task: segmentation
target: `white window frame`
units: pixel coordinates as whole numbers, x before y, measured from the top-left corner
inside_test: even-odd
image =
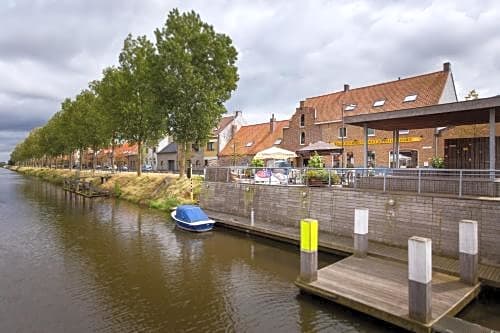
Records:
[[[373,137],[376,136],[375,129],[370,128],[366,129],[368,130],[368,135],[369,137]],[[370,130],[374,131],[370,134]]]
[[[408,135],[409,133],[409,129],[400,129],[399,131],[399,135]]]
[[[252,146],[254,142],[252,141],[247,143],[246,142],[245,147],[251,147]]]
[[[345,106],[344,111],[351,111],[355,110],[355,109],[357,106],[357,104],[349,104]]]
[[[411,94],[413,95],[408,95],[404,98],[403,102],[405,103],[410,102],[414,102],[418,98],[418,94]]]

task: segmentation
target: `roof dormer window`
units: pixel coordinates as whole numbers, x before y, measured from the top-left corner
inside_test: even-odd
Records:
[[[354,104],[350,104],[346,105],[344,110],[347,111],[353,111],[356,107],[358,105]]]
[[[412,102],[416,100],[418,95],[416,94],[412,94],[414,95],[409,95],[405,97],[403,102]]]
[[[274,145],[278,145],[281,144],[282,140],[283,139],[279,138],[274,142]]]
[[[377,100],[373,103],[373,107],[380,107],[384,105],[385,103],[385,99],[380,99],[382,100]]]
[[[253,144],[253,142],[250,142],[246,143],[245,147],[251,147]]]

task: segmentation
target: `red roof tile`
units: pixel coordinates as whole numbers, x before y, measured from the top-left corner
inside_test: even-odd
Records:
[[[346,116],[378,112],[384,112],[418,107],[438,104],[439,100],[444,89],[449,72],[447,71],[441,71],[432,73],[374,85],[349,90],[346,92],[342,91],[320,96],[308,98],[304,101],[304,106],[316,108],[316,122],[323,122],[328,121],[341,120],[342,116],[342,105],[356,104],[355,110],[349,111],[344,111],[344,115]],[[412,102],[403,102],[405,97],[414,94],[418,95],[416,100]],[[378,100],[385,100],[384,105],[379,107],[373,107],[373,103]]]
[[[249,125],[241,127],[225,147],[220,153],[219,156],[230,156],[235,153],[239,155],[254,155],[258,152],[273,146],[276,140],[283,137],[283,128],[289,125],[289,120],[275,121],[275,129],[272,133],[270,130],[270,123],[268,122],[260,124]],[[249,147],[246,145],[252,143]]]

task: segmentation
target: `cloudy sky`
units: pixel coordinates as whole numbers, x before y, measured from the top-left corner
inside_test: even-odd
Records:
[[[440,70],[444,61],[451,61],[460,100],[473,88],[483,97],[500,94],[500,4],[495,1],[442,1],[312,1],[272,0],[264,1],[212,0],[208,1],[126,0],[0,0],[0,161],[6,161],[15,143],[25,137],[30,129],[43,124],[56,112],[65,97],[73,97],[92,80],[99,78],[103,67],[116,64],[123,40],[128,33],[152,36],[153,29],[164,24],[168,11],[175,7],[198,12],[204,20],[231,37],[239,53],[238,63],[240,78],[237,90],[227,105],[228,111],[242,110],[247,123],[267,121],[273,112],[280,119],[288,119],[302,98],[340,90],[345,82],[354,87]]]

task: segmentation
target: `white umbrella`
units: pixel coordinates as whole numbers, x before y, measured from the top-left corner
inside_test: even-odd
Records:
[[[272,147],[267,149],[266,149],[259,152],[255,155],[255,158],[264,160],[267,159],[277,159],[275,160],[283,159],[294,158],[298,156],[293,152],[277,147]]]

